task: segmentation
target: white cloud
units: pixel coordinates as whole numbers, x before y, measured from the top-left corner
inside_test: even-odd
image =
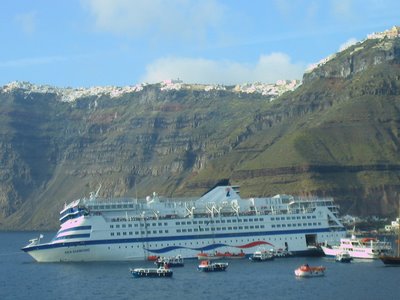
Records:
[[[351,38],[348,40],[339,47],[339,52],[344,50],[353,45],[357,43],[359,41],[355,38]]]
[[[261,55],[256,63],[241,63],[229,61],[219,61],[200,58],[195,59],[191,58],[182,58],[170,57],[158,59],[146,67],[146,72],[141,81],[152,83],[159,82],[165,79],[174,79],[179,78],[187,83],[202,83],[235,84],[247,82],[260,82],[271,83],[281,79],[301,79],[306,66],[300,63],[295,64],[290,61],[290,57],[282,53],[274,53],[267,55]]]
[[[23,32],[28,35],[32,35],[36,30],[37,17],[37,13],[34,11],[16,15],[14,19],[16,23],[20,26]]]
[[[149,1],[135,0],[80,0],[83,5],[93,16],[95,20],[95,27],[99,30],[117,34],[135,36],[140,35],[155,34],[159,36],[176,36],[195,37],[203,34],[210,27],[216,26],[222,16],[223,7],[214,0],[204,0],[200,1],[190,0],[153,0]]]

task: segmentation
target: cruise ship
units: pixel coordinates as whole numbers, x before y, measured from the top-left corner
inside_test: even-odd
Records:
[[[98,191],[91,193],[90,197],[76,200],[66,205],[60,213],[60,229],[50,242],[42,243],[43,235],[31,240],[22,250],[30,255],[38,262],[118,261],[146,260],[150,257],[180,255],[185,258],[196,258],[198,253],[231,252],[243,252],[249,256],[259,248],[284,249],[295,255],[314,255],[319,252],[317,246],[325,242],[332,244],[339,242],[346,234],[346,230],[340,221],[338,207],[331,198],[303,198],[286,195],[277,195],[272,197],[244,199],[240,197],[239,186],[217,186],[199,198],[195,199],[170,199],[159,197],[156,193],[143,199],[113,198],[98,198]]]

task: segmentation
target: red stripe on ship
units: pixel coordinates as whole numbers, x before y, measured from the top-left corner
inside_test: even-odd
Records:
[[[240,246],[235,246],[238,248],[250,248],[261,245],[268,245],[273,246],[273,244],[263,241],[257,241],[255,242],[254,242]]]

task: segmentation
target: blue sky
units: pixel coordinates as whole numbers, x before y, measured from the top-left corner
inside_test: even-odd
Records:
[[[383,31],[399,24],[400,1],[396,0],[195,0],[4,0],[0,2],[0,86],[15,80],[66,87],[81,87],[115,85],[119,86],[132,85],[142,82],[155,83],[164,79],[177,78],[189,83],[210,83],[233,84],[249,82],[274,82],[279,79],[301,79],[304,70],[310,65],[337,51],[344,44],[364,39],[368,33]]]

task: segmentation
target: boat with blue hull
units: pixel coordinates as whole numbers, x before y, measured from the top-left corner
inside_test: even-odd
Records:
[[[240,253],[241,257],[249,256],[259,247],[285,249],[294,255],[309,255],[315,253],[316,245],[325,241],[331,244],[337,243],[347,233],[338,216],[338,207],[331,198],[305,198],[283,195],[261,198],[241,198],[238,186],[218,186],[199,198],[163,198],[154,193],[144,199],[118,198],[102,198],[98,196],[99,192],[91,193],[90,197],[76,200],[64,206],[60,214],[60,229],[50,242],[42,242],[43,238],[33,239],[21,249],[40,262],[97,261],[115,261],[146,260],[150,257],[166,256],[171,257],[179,255],[183,258],[196,258],[198,253]]]
[[[203,260],[205,261],[201,261],[198,267],[198,270],[204,272],[217,272],[226,271],[227,267],[228,267],[228,263],[220,262],[211,262],[208,260]]]
[[[131,273],[133,277],[137,278],[148,277],[146,278],[159,277],[172,277],[173,273],[171,269],[163,267],[159,267],[161,268],[140,268],[130,269],[130,273]]]

